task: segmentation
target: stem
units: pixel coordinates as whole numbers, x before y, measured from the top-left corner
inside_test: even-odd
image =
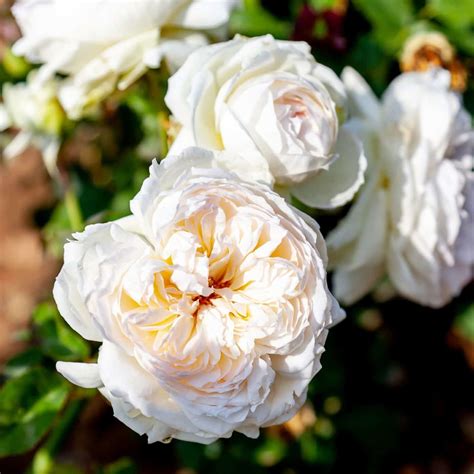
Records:
[[[84,227],[84,223],[81,210],[79,204],[77,197],[72,188],[69,184],[66,191],[64,196],[64,200],[68,217],[70,222],[71,227],[73,231],[81,231]]]
[[[36,453],[33,459],[32,464],[31,474],[50,474],[54,465],[54,457],[68,433],[74,422],[80,413],[86,401],[85,399],[75,399],[70,402],[58,422],[54,427],[47,441]]]

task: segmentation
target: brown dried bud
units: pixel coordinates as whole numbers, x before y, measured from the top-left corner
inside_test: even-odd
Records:
[[[403,72],[417,71],[421,72],[426,71],[434,67],[440,67],[448,70],[451,74],[451,85],[452,89],[459,92],[463,92],[466,88],[467,82],[467,70],[460,60],[456,57],[456,52],[454,48],[443,34],[438,32],[422,32],[411,36],[405,43],[400,59],[400,67]]]

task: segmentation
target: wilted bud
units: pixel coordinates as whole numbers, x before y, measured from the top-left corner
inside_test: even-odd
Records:
[[[410,37],[405,44],[400,59],[400,67],[403,72],[407,72],[414,71],[423,72],[435,67],[440,67],[448,70],[451,74],[451,89],[461,92],[465,90],[467,82],[467,72],[465,67],[457,57],[456,52],[454,48],[443,34],[438,32],[421,32]]]

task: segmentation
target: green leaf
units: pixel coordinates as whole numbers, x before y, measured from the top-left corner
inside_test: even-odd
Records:
[[[309,3],[314,10],[319,11],[331,10],[336,4],[336,0],[310,0],[310,2]]]
[[[16,79],[22,79],[26,77],[28,73],[31,69],[31,65],[27,63],[24,59],[13,54],[12,50],[9,48],[5,48],[3,54],[2,63],[5,70],[9,75]]]
[[[428,0],[427,7],[429,12],[445,24],[457,29],[466,29],[466,30],[474,25],[474,0]]]
[[[3,371],[3,374],[8,377],[17,377],[28,371],[30,369],[36,366],[39,366],[43,358],[41,351],[37,348],[30,348],[20,353],[11,358],[7,363]]]
[[[373,32],[379,43],[384,49],[393,53],[399,49],[409,34],[409,28],[415,19],[414,12],[414,8],[411,0],[354,0],[354,5],[367,19],[373,25],[374,31]]]
[[[380,46],[373,34],[369,33],[359,38],[356,42],[352,50],[350,58],[350,63],[368,82],[374,90],[376,94],[380,95],[385,90],[387,83],[387,78],[389,70],[389,59]]]
[[[262,8],[257,8],[245,10],[245,9],[235,11],[231,18],[230,27],[233,34],[239,33],[250,37],[270,34],[279,39],[286,39],[290,36],[293,26],[290,22],[284,21],[277,18]]]
[[[68,384],[55,372],[51,372],[43,368],[37,367],[16,378],[9,379],[0,390],[0,457],[23,453],[31,449],[37,444],[50,428],[57,414],[63,407],[69,391]]]
[[[137,468],[135,464],[132,459],[126,458],[122,458],[112,464],[110,464],[103,469],[103,474],[137,474]]]
[[[33,315],[33,320],[39,340],[39,344],[40,348],[44,354],[56,360],[74,361],[86,359],[90,353],[90,349],[87,343],[69,327],[59,314],[55,306],[52,302],[39,304]]]
[[[64,245],[66,241],[71,235],[72,232],[67,210],[64,202],[60,202],[54,210],[48,222],[45,226],[42,231],[48,252],[58,258],[62,258]]]
[[[463,51],[466,55],[474,56],[474,28],[464,29],[451,29],[447,28],[442,31],[448,38],[458,49]]]
[[[473,342],[474,342],[474,304],[469,304],[466,308],[459,313],[455,319],[453,326],[455,330],[461,334],[465,338]]]

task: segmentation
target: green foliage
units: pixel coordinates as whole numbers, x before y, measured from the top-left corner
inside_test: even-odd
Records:
[[[445,0],[428,0],[425,11],[428,16],[433,18],[440,22],[443,26],[442,30],[455,45],[469,55],[474,55],[474,0],[461,0],[457,1]]]
[[[23,374],[29,370],[33,367],[39,366],[43,361],[43,354],[37,347],[32,347],[18,354],[17,354],[8,361],[3,370],[3,374],[8,377],[17,377]]]
[[[311,5],[314,10],[319,11],[329,10],[329,9],[333,8],[336,3],[336,0],[310,0],[309,4]]]
[[[37,338],[39,343],[39,348],[43,354],[55,360],[73,361],[86,359],[90,353],[89,345],[77,333],[70,329],[59,314],[55,305],[51,302],[47,302],[39,305],[36,309],[33,315],[33,322],[35,326]]]
[[[373,88],[376,93],[381,94],[386,86],[390,63],[389,58],[385,55],[384,51],[372,34],[366,34],[357,40],[351,53],[351,61],[354,68],[360,72]]]
[[[326,440],[319,438],[310,432],[304,432],[299,441],[300,447],[301,457],[307,464],[317,464],[321,466],[330,465],[334,462],[336,453],[335,452],[335,446]]]
[[[455,331],[457,331],[466,339],[474,343],[474,303],[470,303],[463,309],[459,312],[453,324]]]
[[[5,71],[8,75],[15,79],[24,79],[29,71],[31,70],[31,65],[22,58],[14,55],[10,48],[6,48],[3,53],[2,64]]]
[[[232,32],[242,34],[248,36],[258,36],[267,34],[271,34],[276,38],[285,39],[290,36],[292,29],[292,25],[289,21],[284,21],[276,17],[260,6],[259,1],[253,0],[244,2],[243,8],[235,11],[231,18],[230,28]]]
[[[403,44],[409,33],[409,28],[414,19],[414,8],[411,0],[354,0],[354,4],[371,23],[373,27],[373,34],[378,44],[390,53],[395,53]]]
[[[62,377],[41,367],[37,367],[24,372],[18,377],[9,379],[0,390],[0,457],[9,456],[27,451],[37,444],[50,428],[57,414],[63,407],[69,391],[68,385]]]
[[[454,29],[467,29],[474,26],[474,0],[428,0],[427,5],[428,11],[431,13],[441,21]]]
[[[268,437],[255,451],[255,461],[260,465],[264,467],[270,467],[275,465],[281,461],[285,456],[287,452],[287,446],[285,442],[281,439],[276,437]]]
[[[131,459],[127,458],[122,458],[115,462],[106,466],[100,470],[98,474],[137,474],[137,469],[135,463]]]

